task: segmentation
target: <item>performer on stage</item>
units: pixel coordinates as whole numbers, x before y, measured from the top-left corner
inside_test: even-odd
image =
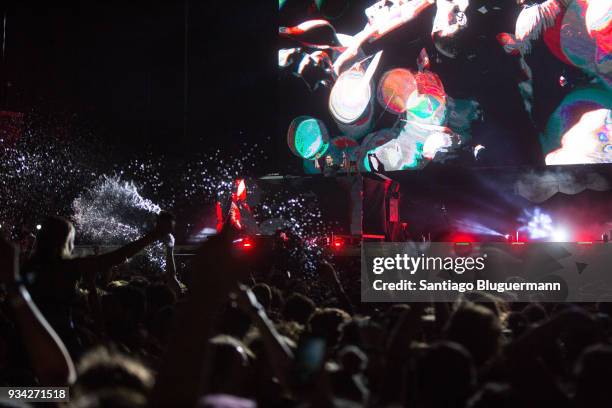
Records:
[[[247,187],[244,179],[235,179],[235,191],[232,191],[229,199],[222,200],[218,200],[216,204],[217,226],[217,232],[220,232],[226,222],[230,222],[233,226],[239,230],[256,233],[257,232],[257,223],[254,219],[252,212],[247,202]]]
[[[320,161],[321,159],[319,155],[317,155],[314,162],[315,164],[315,168],[320,169],[323,175],[327,177],[336,175],[336,173],[342,169],[348,169],[348,159],[345,153],[343,151],[342,156],[342,164],[335,164],[333,157],[329,154],[325,156],[325,159],[322,166]]]

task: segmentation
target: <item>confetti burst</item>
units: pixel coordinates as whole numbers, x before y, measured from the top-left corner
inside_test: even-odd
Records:
[[[70,217],[77,225],[77,244],[120,245],[142,236],[152,225],[152,221],[161,208],[168,209],[186,220],[204,204],[226,200],[230,197],[236,178],[242,178],[256,172],[257,164],[266,157],[263,148],[255,144],[244,145],[232,154],[219,150],[201,153],[195,160],[174,160],[150,153],[143,153],[126,163],[109,163],[111,155],[103,153],[94,135],[88,134],[85,140],[76,135],[64,139],[46,131],[39,121],[39,130],[27,130],[21,139],[11,146],[0,143],[0,223],[2,227],[12,226],[13,237],[17,239],[21,225],[35,226],[44,216],[55,214]],[[272,233],[278,227],[288,228],[306,243],[297,255],[302,261],[304,270],[314,271],[321,250],[317,238],[326,235],[329,228],[323,221],[316,196],[304,192],[286,191],[266,195],[252,178],[248,182],[250,206],[255,220],[264,233]],[[148,250],[146,257],[154,269],[163,268],[164,260],[161,244]]]
[[[85,190],[72,203],[72,217],[77,227],[79,242],[97,245],[123,245],[144,235],[152,227],[152,221],[161,210],[160,206],[141,196],[134,182],[124,181],[117,177],[102,176],[91,188]],[[160,242],[145,249],[144,256],[146,269],[155,272],[162,272],[165,268],[164,248]]]
[[[114,177],[103,176],[92,188],[86,190],[74,200],[72,205],[73,213],[73,218],[82,239],[90,242],[111,244],[124,243],[137,238],[143,233],[143,229],[149,225],[154,214],[160,214],[161,208],[150,200],[142,197],[134,183]]]

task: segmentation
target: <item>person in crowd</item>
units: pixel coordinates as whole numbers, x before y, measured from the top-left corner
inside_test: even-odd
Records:
[[[101,255],[79,258],[73,256],[76,230],[71,222],[64,218],[56,216],[48,217],[42,225],[38,235],[33,255],[24,265],[24,276],[29,282],[29,287],[36,303],[46,318],[72,351],[81,351],[80,341],[76,332],[73,317],[75,305],[78,301],[77,282],[83,281],[92,283],[98,274],[122,263],[156,241],[165,238],[174,231],[174,217],[163,212],[159,217],[156,227],[144,236],[116,250]]]
[[[339,171],[348,169],[348,159],[345,153],[343,151],[342,162],[339,164],[335,163],[332,155],[326,155],[323,160],[318,156],[314,159],[315,168],[320,169],[321,173],[326,177],[335,176]]]
[[[291,295],[286,299],[283,311],[283,318],[288,321],[293,321],[302,325],[306,325],[309,318],[316,309],[316,304],[311,299],[304,295],[296,293]]]
[[[34,377],[33,383],[49,386],[57,386],[72,383],[75,379],[75,368],[73,362],[61,340],[40,312],[27,289],[23,284],[19,264],[20,260],[18,247],[0,237],[0,281],[3,285],[6,292],[5,300],[13,316],[13,323],[25,348],[28,358],[23,361],[18,362],[27,368],[29,367]],[[4,350],[4,358],[8,357],[12,350]],[[7,373],[11,369],[7,368]]]

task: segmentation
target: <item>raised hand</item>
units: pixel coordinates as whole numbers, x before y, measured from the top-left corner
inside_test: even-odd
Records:
[[[164,237],[162,239],[163,244],[168,248],[174,248],[175,244],[175,239],[173,234],[169,233]]]
[[[253,316],[253,314],[263,310],[262,306],[259,302],[254,293],[248,287],[244,285],[240,285],[238,291],[236,291],[234,299],[238,308],[249,316]]]
[[[338,274],[335,268],[330,263],[323,259],[318,269],[319,277],[322,282],[328,285],[332,288],[335,293],[342,308],[346,310],[350,313],[354,313],[354,308],[350,299],[345,291]]]
[[[240,285],[234,294],[234,299],[239,309],[249,316],[261,334],[271,365],[278,380],[284,386],[288,385],[289,368],[291,367],[293,359],[293,354],[285,342],[276,330],[273,323],[268,318],[263,308],[252,291],[246,285]]]
[[[337,273],[334,267],[330,263],[325,260],[322,260],[320,266],[318,269],[320,281],[328,285],[332,285],[335,286],[340,285],[340,281]]]
[[[151,401],[151,407],[182,406],[194,406],[201,393],[200,386],[207,383],[208,373],[203,370],[202,364],[206,359],[208,350],[202,346],[213,335],[216,319],[228,297],[229,291],[236,288],[241,276],[240,272],[247,268],[240,268],[240,257],[236,252],[232,242],[237,234],[227,222],[220,234],[211,238],[202,244],[192,262],[193,281],[190,287],[191,294],[179,310],[176,323],[180,329],[170,341],[164,365],[157,380]]]

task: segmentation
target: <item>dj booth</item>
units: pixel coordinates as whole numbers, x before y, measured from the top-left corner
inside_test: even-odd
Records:
[[[387,240],[392,238],[394,227],[399,221],[399,207],[398,198],[399,184],[384,175],[368,173],[361,175],[345,175],[339,174],[333,177],[313,176],[298,177],[286,176],[268,176],[257,180],[257,186],[266,194],[276,194],[280,191],[310,196],[314,198],[321,215],[322,221],[331,228],[332,234],[357,236],[364,239]]]

